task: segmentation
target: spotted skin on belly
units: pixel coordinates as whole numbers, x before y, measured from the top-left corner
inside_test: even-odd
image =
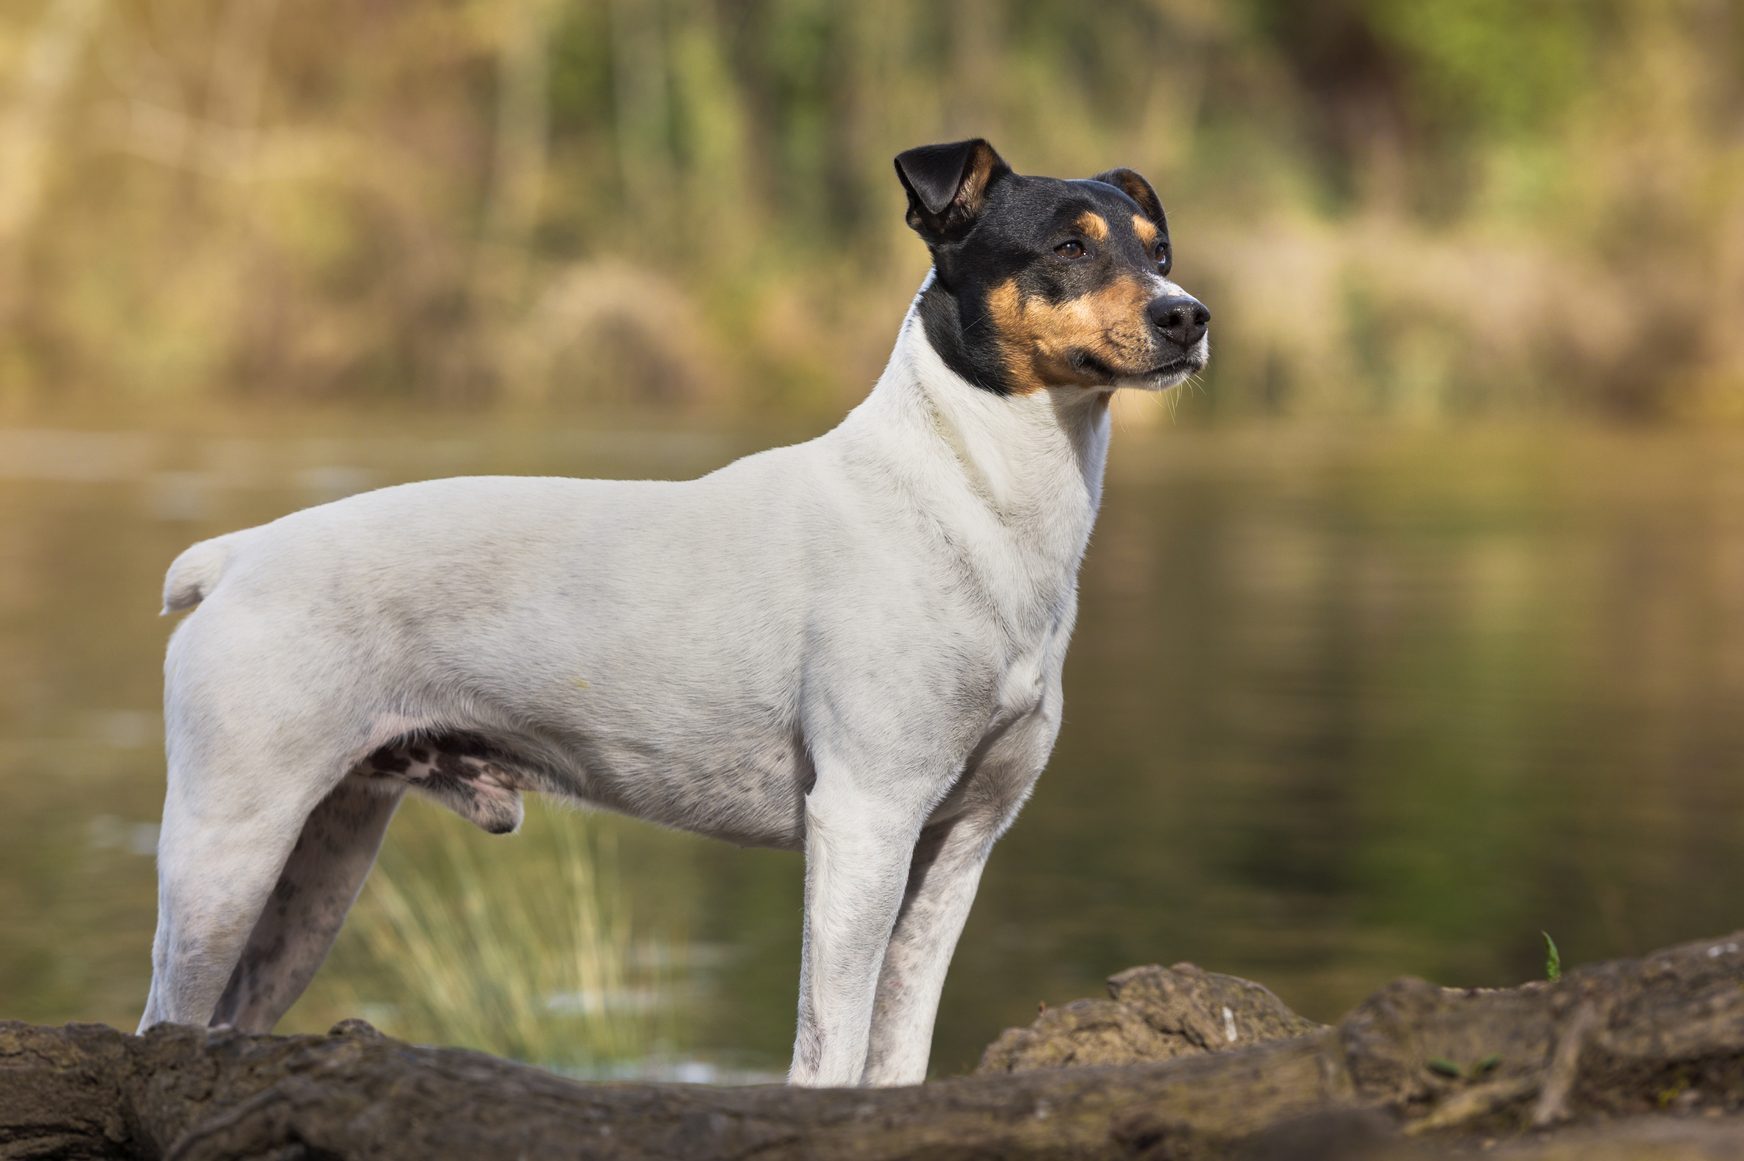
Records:
[[[511,754],[477,734],[457,731],[403,738],[378,748],[359,763],[355,772],[365,777],[397,781],[425,794],[491,834],[508,834],[518,829],[524,815],[520,791],[537,783]]]

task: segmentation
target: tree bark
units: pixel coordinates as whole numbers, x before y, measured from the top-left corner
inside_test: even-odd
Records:
[[[1273,1012],[1281,1039],[1158,1061],[989,1073],[888,1090],[800,1090],[775,1087],[719,1088],[670,1084],[585,1084],[466,1050],[408,1046],[351,1021],[326,1036],[279,1037],[164,1026],[137,1038],[102,1026],[0,1024],[0,1156],[42,1158],[514,1158],[519,1157],[998,1158],[1435,1157],[1446,1145],[1501,1141],[1497,1156],[1708,1158],[1744,1152],[1744,932],[1509,990],[1453,990],[1406,979],[1383,989],[1335,1026],[1295,1035],[1291,1014]],[[1228,1025],[1229,976],[1168,990],[1168,1019],[1209,1048]],[[1187,993],[1204,993],[1214,1006],[1196,1016],[1182,1007]]]

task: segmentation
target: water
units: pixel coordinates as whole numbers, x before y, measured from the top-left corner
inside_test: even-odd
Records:
[[[1615,956],[1744,926],[1744,470],[1744,434],[1533,428],[1420,431],[1287,427],[1118,431],[1103,515],[1083,574],[1081,620],[1066,672],[1066,724],[1052,764],[1018,825],[996,852],[950,979],[939,1024],[935,1071],[964,1069],[1003,1027],[1031,1020],[1038,1005],[1097,993],[1104,975],[1133,964],[1184,960],[1261,979],[1302,1012],[1326,1020],[1401,973],[1461,984],[1499,986],[1543,973],[1542,929],[1556,936],[1566,963]],[[711,430],[661,419],[591,430],[577,422],[325,412],[125,423],[48,420],[0,429],[0,1017],[134,1023],[144,997],[153,914],[151,847],[162,782],[157,592],[164,566],[187,542],[364,487],[464,472],[690,475],[803,430]],[[781,1068],[791,1039],[800,900],[799,862],[613,820],[600,823],[626,913],[688,968],[668,1035],[694,1076]],[[370,985],[350,930],[288,1028],[320,1030]],[[384,863],[402,882],[466,824],[430,809],[407,809],[394,825]],[[542,812],[513,840],[467,834],[469,848],[538,882],[552,829],[583,823]]]

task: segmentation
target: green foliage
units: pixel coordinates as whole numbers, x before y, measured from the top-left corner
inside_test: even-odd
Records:
[[[1404,0],[1371,0],[1368,7],[1376,32],[1385,39],[1410,78],[1412,107],[1423,120],[1487,140],[1541,133],[1563,122],[1583,88],[1591,86],[1595,63],[1593,39],[1602,34],[1603,5],[1551,0],[1445,0],[1434,3],[1415,3]]]
[[[1562,973],[1560,953],[1558,947],[1548,932],[1541,932],[1546,948],[1546,959],[1545,972],[1547,980],[1554,982],[1560,979]]]
[[[82,391],[94,396],[403,396],[456,401],[711,402],[837,407],[863,390],[926,263],[903,223],[889,157],[920,141],[984,133],[1021,169],[1077,175],[1124,163],[1153,175],[1176,216],[1181,277],[1218,308],[1221,355],[1194,414],[1268,412],[1433,417],[1566,406],[1639,415],[1744,413],[1744,349],[1731,336],[1744,285],[1728,276],[1744,192],[1732,131],[1744,105],[1734,66],[1744,10],[1689,1],[1249,0],[1220,8],[1174,0],[1121,0],[1087,11],[1063,0],[837,5],[815,0],[501,0],[467,5],[202,2],[152,9],[103,5],[82,25],[54,15],[78,6],[11,5],[0,19],[0,255],[0,391],[17,398]],[[1619,240],[1646,224],[1660,233],[1621,269]]]

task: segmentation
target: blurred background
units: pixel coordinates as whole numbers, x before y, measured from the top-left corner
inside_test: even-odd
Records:
[[[172,0],[16,0],[0,10],[0,1017],[133,1023],[145,998],[162,775],[157,594],[165,564],[190,541],[383,483],[476,471],[680,477],[826,429],[874,380],[926,262],[889,161],[908,145],[985,134],[1019,171],[1074,176],[1126,164],[1151,177],[1169,209],[1180,281],[1214,309],[1214,360],[1200,385],[1120,402],[1103,517],[1086,566],[1061,745],[1027,812],[994,857],[944,1000],[934,1071],[961,1071],[998,1032],[1134,963],[1186,960],[1255,977],[1322,1020],[1399,974],[1500,985],[1543,973],[1543,930],[1577,963],[1726,931],[1744,924],[1744,14],[1730,0],[1283,0],[826,4],[825,0]],[[738,851],[620,820],[539,810],[507,841],[409,803],[329,965],[285,1026],[306,1031],[359,1012],[401,1036],[474,1045],[587,1074],[737,1079],[779,1073],[791,1038],[801,890],[797,857]]]

